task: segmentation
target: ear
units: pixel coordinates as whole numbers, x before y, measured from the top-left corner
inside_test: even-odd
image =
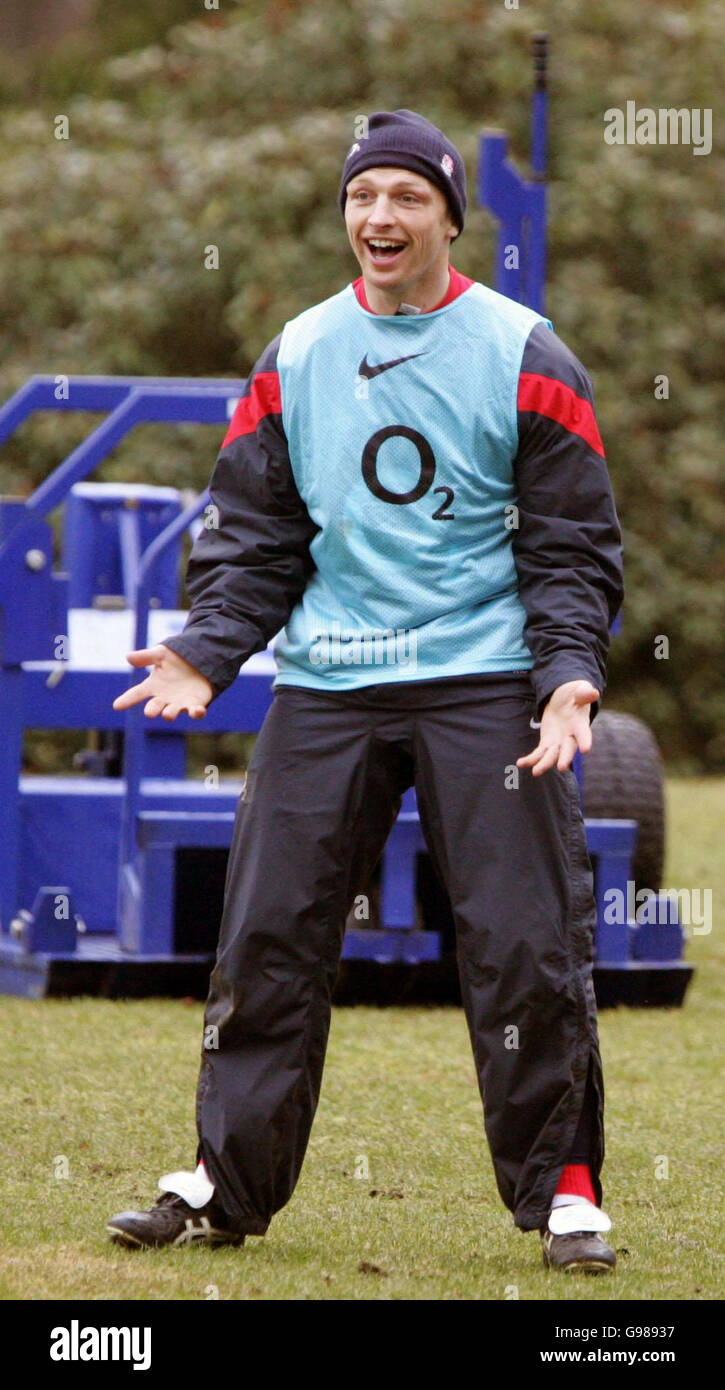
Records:
[[[452,241],[460,235],[461,230],[452,214],[452,210],[448,206],[447,213],[447,227]]]

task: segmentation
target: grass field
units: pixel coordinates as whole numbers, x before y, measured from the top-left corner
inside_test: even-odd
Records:
[[[0,1000],[0,1044],[4,1061],[1,1122],[4,1193],[0,1247],[0,1299],[409,1299],[526,1300],[719,1299],[724,1295],[720,1177],[722,1093],[718,1091],[725,977],[723,937],[725,780],[672,780],[668,783],[669,827],[665,886],[713,889],[713,933],[690,938],[686,955],[698,968],[683,1011],[604,1011],[600,1023],[607,1101],[607,1154],[603,1175],[606,1208],[615,1223],[611,1239],[620,1253],[617,1274],[594,1279],[545,1273],[537,1234],[518,1232],[497,1194],[483,1132],[481,1110],[463,1014],[455,1008],[338,1008],[334,1014],[321,1100],[299,1186],[264,1238],[250,1238],[243,1249],[125,1252],[111,1245],[104,1231],[106,1217],[127,1206],[151,1204],[160,1172],[192,1165],[195,1142],[193,1111],[203,1006],[159,999],[139,1002]],[[665,1156],[669,1176],[655,1176]]]

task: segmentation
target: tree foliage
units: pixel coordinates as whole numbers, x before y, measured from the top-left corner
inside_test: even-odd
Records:
[[[720,425],[725,409],[722,363],[725,356],[725,160],[718,146],[717,99],[725,79],[725,7],[716,0],[595,6],[580,0],[544,0],[515,8],[460,0],[280,0],[205,8],[165,0],[166,31],[137,17],[129,30],[98,25],[84,43],[65,43],[51,59],[0,68],[1,126],[0,388],[4,398],[32,372],[243,376],[286,319],[333,293],[358,273],[336,203],[340,172],[356,115],[403,106],[421,111],[445,129],[466,158],[470,216],[452,257],[458,270],[491,283],[495,225],[475,201],[478,136],[485,125],[504,125],[519,163],[529,155],[530,33],[547,28],[551,37],[549,314],[592,375],[626,544],[626,599],[623,629],[612,644],[608,699],[650,722],[667,754],[682,767],[715,767],[725,757],[725,693],[715,674],[723,665],[724,599]],[[140,430],[99,474],[201,487],[207,483],[216,445],[210,430]],[[637,106],[712,109],[715,117],[713,152],[698,156],[689,145],[608,145],[602,137],[606,110]],[[4,492],[28,492],[88,427],[71,415],[33,420],[3,451],[0,482]],[[68,116],[69,140],[55,139],[55,117]],[[204,266],[207,247],[219,247],[219,269]]]

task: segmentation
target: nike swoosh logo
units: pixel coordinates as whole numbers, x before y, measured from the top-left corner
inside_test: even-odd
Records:
[[[423,351],[419,353],[411,354],[386,362],[374,366],[367,363],[367,353],[362,361],[358,370],[358,375],[369,380],[378,375],[404,362],[425,354]]]

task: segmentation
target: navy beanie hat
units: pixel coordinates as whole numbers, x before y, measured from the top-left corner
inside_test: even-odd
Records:
[[[463,229],[467,204],[465,167],[457,149],[438,128],[418,113],[405,109],[399,109],[393,112],[376,112],[369,117],[368,134],[354,141],[345,159],[338,202],[344,218],[348,182],[356,175],[367,169],[380,166],[393,166],[413,171],[432,181],[445,195],[454,221],[460,233]]]

